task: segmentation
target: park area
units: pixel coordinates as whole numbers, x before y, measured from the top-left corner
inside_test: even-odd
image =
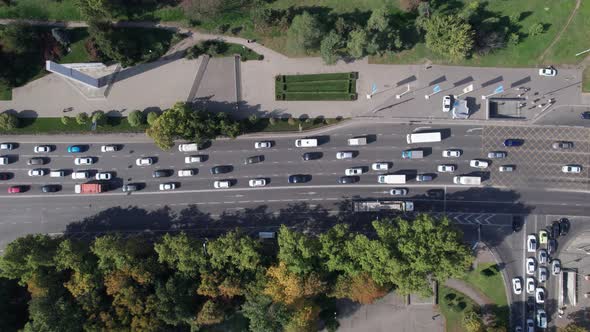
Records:
[[[345,101],[356,100],[357,96],[356,91],[356,82],[359,73],[353,72],[347,73],[310,74],[302,75],[278,75],[275,79],[275,92],[276,100],[293,101]]]

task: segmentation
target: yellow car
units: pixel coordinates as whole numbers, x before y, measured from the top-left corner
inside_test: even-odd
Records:
[[[540,230],[539,233],[539,238],[540,244],[546,244],[548,240],[548,235],[547,231],[543,230]]]

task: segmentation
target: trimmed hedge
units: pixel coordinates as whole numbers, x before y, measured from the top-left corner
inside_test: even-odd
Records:
[[[337,73],[315,74],[291,75],[281,75],[277,76],[277,81],[284,82],[284,83],[299,82],[327,81],[328,80],[341,80],[358,79],[358,72],[349,72],[347,73]]]
[[[354,94],[338,92],[292,92],[288,93],[276,94],[277,100],[294,101],[345,101],[356,100],[357,96],[356,93]]]
[[[275,99],[287,101],[292,100],[308,100],[312,101],[331,100],[356,100],[357,96],[356,91],[356,80],[358,77],[358,73],[354,72],[348,73],[313,74],[299,75],[282,75],[276,76],[275,83]]]

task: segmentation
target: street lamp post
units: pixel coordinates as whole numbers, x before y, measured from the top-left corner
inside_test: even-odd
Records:
[[[410,84],[408,84],[407,87],[406,91],[402,92],[401,94],[397,94],[396,97],[396,99],[399,99],[404,95],[410,91]]]
[[[502,85],[499,85],[494,91],[494,92],[488,95],[482,95],[482,99],[484,100],[494,95],[504,92],[504,89]]]
[[[427,99],[427,100],[432,96],[442,91],[439,85],[437,85],[433,87],[433,93],[425,95],[425,99]]]

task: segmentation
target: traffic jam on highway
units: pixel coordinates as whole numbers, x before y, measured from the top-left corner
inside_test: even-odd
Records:
[[[71,176],[75,182],[74,193],[100,193],[119,188],[124,192],[131,192],[145,189],[145,184],[131,181],[115,186],[113,180],[116,174],[106,169],[102,171],[94,171],[83,167],[94,167],[99,158],[90,154],[89,145],[68,145],[65,151],[73,157],[73,164],[79,169],[50,169],[51,157],[59,149],[52,145],[34,145],[33,150],[34,156],[27,160],[27,176],[32,177],[45,177],[54,178],[56,183],[45,183],[38,188],[40,193],[53,193],[63,190],[59,179]],[[343,174],[334,181],[339,184],[353,184],[360,181],[360,176],[372,170],[379,173],[376,177],[376,183],[395,186],[387,191],[392,196],[408,196],[409,188],[402,186],[413,179],[418,183],[427,183],[432,181],[439,175],[445,174],[454,175],[451,180],[457,185],[476,186],[485,180],[485,171],[491,168],[492,159],[500,161],[508,156],[508,151],[488,151],[486,158],[469,159],[469,165],[473,172],[466,174],[457,174],[458,168],[457,164],[452,162],[438,164],[434,172],[408,172],[404,170],[392,171],[393,161],[375,160],[368,166],[356,166],[343,169]],[[152,173],[153,179],[169,179],[175,175],[180,179],[197,175],[196,165],[203,164],[209,160],[207,155],[197,154],[201,149],[197,143],[178,144],[178,151],[184,154],[184,169],[155,169]],[[239,181],[234,178],[220,178],[234,170],[233,165],[213,165],[208,172],[215,178],[212,184],[214,189],[225,189],[235,186]],[[317,151],[305,151],[319,146],[319,138],[308,137],[295,140],[294,145],[304,151],[301,156],[303,162],[310,162],[322,159],[324,153]],[[358,136],[347,139],[346,145],[352,148],[335,152],[336,160],[354,160],[359,154],[359,150],[353,150],[352,147],[359,148],[368,144],[367,136]],[[443,139],[441,130],[406,134],[407,145],[439,142]],[[266,157],[261,153],[267,149],[276,148],[276,141],[256,141],[253,147],[260,154],[249,156],[242,161],[246,165],[264,163]],[[20,149],[17,143],[1,143],[0,149],[3,153],[0,157],[0,167],[5,167],[18,159],[18,155],[6,155]],[[426,147],[408,149],[401,151],[401,158],[408,161],[426,158]],[[134,159],[134,165],[140,168],[157,167],[157,158],[148,155]],[[309,183],[312,179],[312,174],[291,174],[287,176],[287,184]],[[450,160],[462,158],[463,150],[459,148],[442,149],[442,158]],[[246,180],[249,187],[264,187],[270,184],[270,177],[252,177]],[[32,191],[31,184],[17,184],[7,187],[8,194],[15,194]],[[174,181],[158,183],[157,189],[161,191],[174,191],[182,183]],[[522,146],[525,140],[516,138],[508,138],[503,141],[503,146],[509,149]],[[560,166],[562,173],[582,173],[582,165],[571,164]],[[573,149],[573,142],[563,141],[552,142],[551,148],[557,150]],[[100,146],[100,153],[120,153],[121,145],[110,144]],[[515,172],[518,165],[500,163],[497,170],[501,173]],[[0,180],[23,180],[15,178],[15,174],[10,172],[0,172]]]
[[[567,235],[570,228],[570,222],[567,218],[563,218],[558,221],[555,221],[546,229],[539,230],[538,234],[529,234],[526,238],[526,255],[528,256],[525,261],[526,278],[518,277],[511,278],[512,290],[515,295],[520,295],[526,292],[526,328],[528,332],[535,332],[535,320],[536,326],[543,329],[547,328],[547,322],[548,318],[545,306],[548,298],[547,285],[550,275],[556,276],[561,273],[561,261],[553,256],[556,255],[558,237]],[[513,221],[513,231],[519,231],[522,226],[519,221]]]

